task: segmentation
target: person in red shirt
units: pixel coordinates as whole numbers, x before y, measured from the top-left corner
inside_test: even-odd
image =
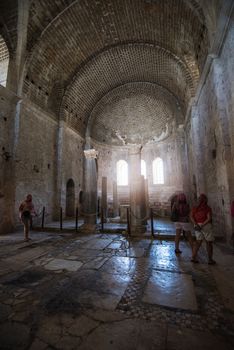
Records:
[[[196,239],[196,243],[194,247],[191,262],[198,263],[197,256],[198,251],[201,246],[204,239],[205,239],[208,256],[208,264],[213,264],[217,263],[213,259],[213,243],[214,239],[211,222],[212,218],[212,211],[208,204],[208,200],[206,194],[201,194],[199,197],[197,206],[193,207],[190,216],[191,221],[194,225]]]

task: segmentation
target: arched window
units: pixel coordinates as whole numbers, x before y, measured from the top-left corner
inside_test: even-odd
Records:
[[[9,54],[7,46],[4,40],[0,34],[0,85],[4,86],[5,88],[6,84],[7,76],[9,60]]]
[[[122,186],[127,186],[128,184],[128,166],[127,162],[123,160],[119,160],[117,163],[117,185]]]
[[[164,184],[164,171],[163,160],[160,158],[156,158],[153,162],[153,184]]]
[[[146,178],[146,164],[144,160],[141,160],[141,175],[145,176],[144,177],[145,180]]]

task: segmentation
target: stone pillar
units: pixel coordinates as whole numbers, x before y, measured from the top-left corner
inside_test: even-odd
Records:
[[[147,219],[148,215],[147,214],[146,197],[145,180],[143,175],[141,175],[141,194],[142,198],[141,203],[141,207],[142,219],[143,217],[142,223],[143,225],[147,225]]]
[[[84,162],[84,201],[83,205],[84,225],[82,225],[82,229],[88,233],[95,232],[97,220],[97,164],[96,166],[97,158],[97,151],[96,151],[90,147],[89,143],[86,143],[84,153],[85,157]]]
[[[53,204],[54,202],[53,214],[53,218],[54,220],[58,220],[60,215],[60,207],[64,207],[63,192],[63,150],[64,136],[65,122],[64,120],[60,120],[58,125],[57,136],[57,140],[56,147],[57,145],[56,153],[57,151],[56,158],[55,177],[55,181],[54,186],[55,184],[54,193],[54,197]]]
[[[144,193],[143,189],[144,187],[141,174],[141,150],[142,146],[134,146],[129,149],[130,171],[129,177],[130,187],[130,196],[131,218],[131,235],[139,235],[145,232],[146,228],[143,220],[145,217],[145,202]]]
[[[145,196],[145,198],[146,211],[146,215],[148,218],[150,214],[149,205],[149,196],[148,183],[148,179],[144,179]]]
[[[106,222],[107,216],[107,177],[102,177],[102,185],[101,202],[101,209],[103,213],[103,217],[105,223]]]
[[[188,161],[186,149],[185,133],[184,128],[181,124],[177,129],[177,135],[176,139],[177,149],[178,159],[179,177],[182,181],[179,188],[177,189],[182,189],[185,194],[186,194],[187,198],[189,198],[189,192],[188,171]]]
[[[3,165],[0,161],[0,166],[2,166],[0,173],[1,177],[0,190],[0,233],[12,232],[18,220],[18,204],[16,201],[17,166],[19,161],[18,152],[18,148],[20,136],[20,126],[22,94],[22,89],[24,78],[25,61],[26,55],[27,35],[29,8],[29,0],[18,1],[17,35],[17,45],[14,52],[10,52],[10,55],[6,88],[0,89],[1,101],[1,112],[6,119],[6,122],[4,126],[0,131],[0,138],[3,149]]]
[[[117,189],[117,185],[116,181],[113,181],[113,216],[115,217],[119,215],[118,197]]]
[[[14,140],[15,132],[14,128],[15,124],[15,119],[11,116],[15,116],[16,108],[20,102],[16,94],[5,88],[0,85],[0,116],[1,120],[0,135],[0,147],[1,151],[0,164],[0,235],[9,232],[13,232],[15,224],[15,209],[14,205],[15,201],[15,179],[17,159],[16,151],[14,148]],[[18,208],[18,203],[16,205]]]
[[[203,166],[204,162],[202,148],[201,150],[200,130],[199,119],[197,114],[197,110],[195,106],[192,107],[191,120],[192,139],[193,147],[193,156],[194,154],[193,163],[194,167],[193,168],[193,172],[196,176],[197,190],[198,197],[200,193],[206,193],[206,189],[204,175],[204,171]]]

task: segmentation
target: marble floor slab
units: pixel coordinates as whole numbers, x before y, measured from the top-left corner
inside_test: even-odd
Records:
[[[185,310],[197,310],[197,305],[192,278],[190,275],[181,273],[166,271],[153,270],[145,289],[142,301],[146,303],[160,305],[168,307],[184,309]]]

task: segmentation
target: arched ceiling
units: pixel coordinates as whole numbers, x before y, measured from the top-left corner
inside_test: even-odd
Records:
[[[91,112],[100,99],[110,91],[119,86],[131,82],[147,82],[156,83],[162,86],[177,97],[183,111],[185,112],[185,107],[194,92],[194,83],[189,72],[184,64],[178,61],[178,59],[166,51],[158,47],[152,45],[140,44],[125,44],[125,45],[114,47],[102,52],[91,60],[78,71],[65,94],[61,108],[61,116],[74,128],[84,132]]]
[[[156,142],[161,141],[170,136],[173,129],[174,124],[178,124],[183,122],[183,117],[177,100],[165,89],[155,84],[147,83],[139,83],[135,82],[126,84],[118,87],[112,90],[101,99],[97,104],[91,114],[88,127],[92,138],[100,143],[119,146],[131,144],[145,144],[149,142]]]
[[[190,100],[194,95],[201,71],[211,43],[220,4],[220,0],[85,0],[31,0],[27,40],[28,59],[27,64],[27,73],[24,85],[24,94],[34,102],[64,119],[75,129],[84,136],[90,115],[100,101],[107,95],[113,91],[118,91],[118,87],[136,82],[157,84],[168,91],[168,96],[175,96],[184,115]],[[14,40],[6,40],[15,20],[15,9],[13,5],[17,1],[9,0],[11,10],[4,9],[3,14],[6,18],[2,35],[13,51],[14,49]],[[10,11],[12,16],[11,22],[7,13]]]
[[[9,54],[7,46],[4,40],[0,34],[0,62],[5,60],[9,58]]]

